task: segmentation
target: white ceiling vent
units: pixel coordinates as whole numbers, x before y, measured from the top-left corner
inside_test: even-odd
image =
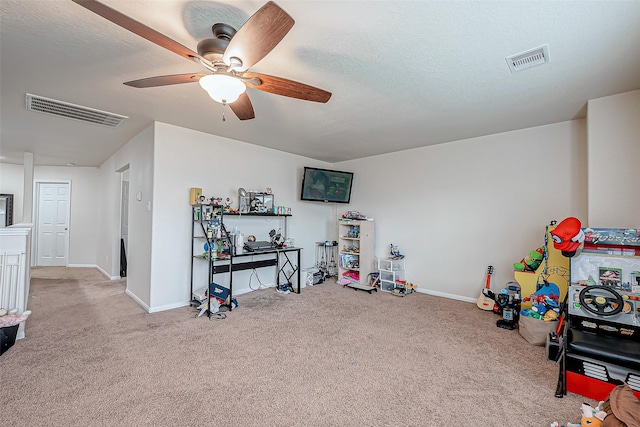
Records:
[[[78,105],[26,93],[26,106],[27,110],[39,112],[81,121],[114,128],[120,125],[125,120],[129,117]]]
[[[512,73],[536,66],[545,64],[549,62],[549,58],[548,45],[544,45],[537,48],[524,52],[519,53],[506,58],[509,68]]]

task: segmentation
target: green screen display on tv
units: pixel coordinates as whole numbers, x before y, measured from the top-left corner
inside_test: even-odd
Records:
[[[310,201],[326,202],[345,203],[349,203],[350,199],[354,174],[351,172],[339,171],[309,167],[304,168],[301,192],[301,200]]]

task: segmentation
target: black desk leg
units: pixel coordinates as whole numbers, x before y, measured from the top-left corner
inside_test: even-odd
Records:
[[[287,283],[291,284],[291,280],[295,273],[297,276],[297,288],[296,293],[300,294],[300,282],[301,278],[300,265],[300,250],[298,249],[294,251],[297,253],[297,265],[294,265],[289,258],[288,251],[283,251],[282,254],[285,257],[286,261],[280,265],[280,253],[277,254],[278,262],[277,261],[276,282],[279,286],[280,283],[280,274],[283,274],[287,280]],[[285,270],[287,265],[291,266],[292,271],[290,276]]]

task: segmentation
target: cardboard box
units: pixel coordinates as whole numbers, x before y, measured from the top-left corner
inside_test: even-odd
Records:
[[[195,188],[195,187],[190,189],[190,204],[193,205],[199,203],[199,199],[202,194],[202,189],[200,188]]]

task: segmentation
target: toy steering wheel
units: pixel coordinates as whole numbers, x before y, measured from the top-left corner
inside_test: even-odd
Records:
[[[583,308],[592,313],[603,316],[612,316],[622,311],[624,304],[622,296],[617,292],[611,288],[604,286],[596,285],[592,285],[584,288],[579,295],[579,301]],[[604,296],[599,293],[603,291],[606,295],[608,292],[609,296]],[[592,293],[594,290],[599,292]]]

